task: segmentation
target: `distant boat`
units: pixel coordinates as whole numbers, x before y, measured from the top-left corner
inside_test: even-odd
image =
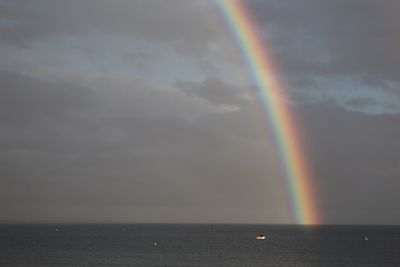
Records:
[[[364,240],[367,241],[368,241],[368,237],[366,236],[364,236]]]
[[[267,237],[263,234],[257,234],[256,236],[256,240],[265,240],[266,238]]]

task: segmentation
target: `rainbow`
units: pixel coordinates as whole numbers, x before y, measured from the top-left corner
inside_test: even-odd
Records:
[[[231,31],[235,37],[245,60],[250,69],[251,74],[258,91],[261,98],[262,105],[268,117],[273,129],[275,138],[277,141],[281,159],[286,173],[287,184],[289,188],[290,200],[293,206],[295,219],[295,223],[302,224],[320,224],[320,219],[314,197],[314,191],[311,177],[304,154],[294,116],[285,100],[285,91],[280,82],[269,52],[267,46],[259,35],[259,31],[248,10],[242,0],[216,0],[216,3]]]

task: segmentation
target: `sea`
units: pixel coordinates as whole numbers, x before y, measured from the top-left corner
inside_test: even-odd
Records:
[[[35,224],[8,225],[0,225],[0,266],[161,266],[269,266],[294,266],[298,267],[309,266],[400,266],[400,226],[316,226],[310,227],[287,225],[260,225],[164,224]],[[264,234],[268,237],[264,240],[255,240],[258,233]]]

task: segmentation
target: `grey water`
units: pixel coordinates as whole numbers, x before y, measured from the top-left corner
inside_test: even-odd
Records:
[[[0,266],[198,266],[321,266],[400,266],[400,226],[322,226],[308,227],[284,225],[235,225],[147,224],[79,225],[75,224],[65,225],[0,225]],[[257,233],[267,234],[267,239],[262,241],[254,239]]]

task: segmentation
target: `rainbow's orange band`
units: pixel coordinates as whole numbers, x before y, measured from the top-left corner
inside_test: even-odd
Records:
[[[304,152],[297,133],[296,121],[288,105],[284,99],[285,91],[278,80],[278,76],[274,68],[266,45],[259,36],[260,32],[251,17],[242,0],[216,0],[217,4],[236,39],[239,45],[244,58],[250,68],[250,71],[262,99],[263,106],[271,124],[272,124],[281,155],[280,155],[285,168],[288,186],[290,187],[290,194],[296,219],[296,223],[303,224],[317,224],[321,223],[314,197],[314,192],[312,180],[306,161]]]

